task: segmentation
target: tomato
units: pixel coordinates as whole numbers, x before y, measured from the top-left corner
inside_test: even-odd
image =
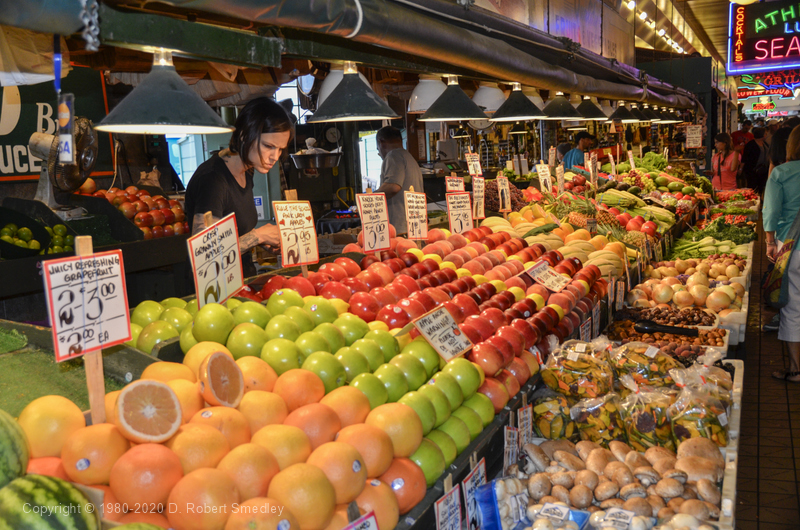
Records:
[[[657,226],[653,221],[648,221],[641,225],[641,232],[654,237],[657,233]]]

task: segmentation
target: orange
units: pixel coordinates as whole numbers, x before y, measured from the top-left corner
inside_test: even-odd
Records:
[[[298,521],[285,506],[272,499],[264,497],[256,497],[248,500],[239,505],[229,518],[223,530],[299,530],[300,526]]]
[[[121,516],[118,522],[122,524],[144,523],[154,525],[166,529],[170,529],[171,525],[166,516],[160,513],[152,512],[132,512]]]
[[[63,466],[62,459],[58,457],[43,457],[39,458],[33,458],[28,461],[27,474],[36,474],[50,476],[60,478],[66,481],[71,481]]]
[[[167,362],[154,362],[147,366],[141,374],[140,379],[148,379],[160,381],[165,383],[176,379],[183,379],[193,383],[197,380],[194,372],[187,366],[181,363]]]
[[[363,424],[359,424],[343,428],[336,437],[336,441],[346,443],[354,447],[361,455],[367,467],[367,477],[375,478],[383,474],[392,463],[394,452],[392,440],[386,432],[374,426]]]
[[[383,482],[377,479],[368,479],[364,489],[355,501],[362,510],[366,513],[374,510],[379,529],[385,528],[394,529],[399,520],[399,509],[398,502],[390,486]]]
[[[423,500],[427,490],[427,485],[424,473],[420,467],[414,462],[406,458],[395,458],[387,471],[378,479],[390,486],[396,497],[400,513],[405,514]]]
[[[256,432],[266,425],[277,424],[282,424],[288,415],[288,409],[285,403],[281,397],[271,392],[256,390],[246,392],[237,408],[247,419],[252,433]]]
[[[293,464],[305,462],[312,451],[311,443],[303,430],[297,427],[288,425],[268,425],[256,432],[252,437],[251,442],[260,445],[270,451],[277,460],[282,471]]]
[[[324,473],[335,489],[337,504],[346,504],[354,500],[362,492],[367,476],[366,466],[361,456],[355,448],[348,444],[341,442],[330,442],[322,445],[313,451],[306,463],[319,467]]]
[[[199,392],[197,384],[183,379],[177,379],[166,382],[176,395],[180,403],[181,409],[181,415],[183,423],[187,422],[200,410],[206,405],[202,396]]]
[[[198,411],[189,421],[189,423],[205,424],[213,427],[220,431],[226,438],[231,449],[250,441],[251,433],[248,420],[241,412],[233,408],[223,407],[211,407]]]
[[[151,442],[156,443],[164,442],[173,436],[182,422],[181,405],[176,395],[169,386],[162,382],[150,380],[138,380],[128,385],[121,390],[115,406],[117,423],[123,435],[130,440],[139,443]]]
[[[147,505],[151,511],[158,511],[166,508],[165,504],[172,488],[184,475],[180,457],[164,445],[147,443],[138,445],[130,450],[117,461],[111,471],[110,486],[116,498],[123,504],[127,504],[130,510],[135,510],[137,506]]]
[[[244,393],[244,380],[241,370],[232,358],[221,352],[214,352],[203,360],[198,369],[198,378],[200,391],[206,402],[213,406],[237,407]]]
[[[218,343],[209,341],[204,341],[196,344],[185,353],[182,363],[188,366],[196,376],[199,372],[199,366],[206,357],[212,353],[217,352],[222,352],[234,359],[232,353],[224,346]]]
[[[220,431],[208,425],[190,423],[180,427],[177,432],[166,444],[180,459],[184,475],[201,468],[215,468],[230,449],[227,439]]]
[[[121,391],[113,391],[106,394],[104,398],[105,407],[106,423],[116,423],[116,414],[115,407],[117,398]]]
[[[317,403],[313,403],[298,408],[289,414],[283,423],[286,425],[293,425],[303,430],[309,438],[313,450],[325,443],[333,441],[336,434],[341,428],[341,423],[337,414],[330,407]]]
[[[322,380],[313,372],[301,369],[290,369],[279,376],[274,385],[273,392],[277,394],[283,398],[290,412],[304,405],[319,402],[321,398],[325,395],[325,389]]]
[[[123,506],[114,495],[109,486],[103,485],[95,485],[90,486],[103,492],[102,518],[111,521],[118,521],[124,514]]]
[[[218,464],[217,469],[224,471],[232,478],[237,487],[241,500],[247,500],[253,498],[266,496],[267,491],[270,481],[280,470],[277,460],[267,449],[256,444],[246,443],[239,446],[229,452]]]
[[[101,484],[108,484],[110,473],[113,465],[131,447],[128,441],[114,424],[103,423],[85,427],[74,432],[67,438],[62,448],[62,460],[65,470],[71,481],[86,485]]]
[[[256,390],[271,392],[277,379],[277,374],[269,364],[260,358],[251,356],[246,356],[236,360],[236,363],[242,371],[244,379],[244,389],[245,393]]]
[[[30,458],[51,457],[60,457],[62,447],[66,439],[74,432],[86,426],[84,416],[80,409],[70,400],[61,396],[50,395],[38,398],[29,403],[22,411],[18,419],[18,423],[25,433],[29,444]]]
[[[224,528],[229,516],[240,499],[235,483],[226,472],[216,469],[198,469],[183,477],[173,488],[169,495],[168,502],[169,509],[167,515],[170,525],[177,530],[215,530]]]
[[[423,434],[422,424],[416,412],[409,406],[397,403],[388,403],[377,407],[372,410],[365,421],[366,425],[372,425],[381,429],[388,434],[392,440],[395,457],[408,457],[415,451],[421,443]]]
[[[268,497],[286,506],[297,519],[302,530],[324,530],[332,518],[335,507],[335,493],[334,488],[321,469],[315,466],[303,463],[299,463],[284,469],[275,476],[269,486]]]
[[[363,423],[370,411],[370,404],[369,400],[363,392],[354,387],[348,386],[343,386],[332,391],[321,399],[320,403],[328,406],[334,410],[339,417],[342,427],[346,427],[350,425]]]

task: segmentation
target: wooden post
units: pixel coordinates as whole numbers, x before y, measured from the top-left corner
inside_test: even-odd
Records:
[[[448,474],[443,483],[445,493],[449,493],[453,488],[453,479],[452,474]]]
[[[213,224],[213,215],[211,211],[208,211],[203,214],[203,221],[206,228],[207,228]]]
[[[97,425],[106,422],[105,407],[105,390],[103,366],[102,350],[87,353],[83,356],[89,399],[92,424]],[[77,256],[91,256],[93,253],[93,246],[91,236],[79,236],[75,238],[75,252]]]
[[[470,464],[470,470],[476,469],[474,468],[477,467],[478,460],[477,457],[477,452],[473,452],[470,456],[469,462]]]
[[[285,190],[285,196],[287,201],[292,200],[297,200],[298,196],[297,195],[297,191],[294,189],[289,189]]]

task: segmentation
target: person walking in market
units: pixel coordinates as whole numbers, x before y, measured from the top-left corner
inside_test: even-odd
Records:
[[[764,141],[765,128],[754,128],[752,131],[754,138],[745,144],[742,153],[742,158],[743,176],[746,182],[746,186],[760,192],[765,188],[769,167],[769,145]]]
[[[588,151],[593,144],[595,137],[585,131],[580,131],[575,137],[575,139],[577,146],[566,154],[563,159],[564,170],[567,171],[576,166],[582,166],[585,162],[584,157],[584,153]]]
[[[712,158],[711,182],[716,190],[728,190],[737,188],[737,182],[736,178],[739,165],[739,153],[733,149],[732,140],[730,135],[726,133],[720,133],[715,136],[715,148],[717,152]],[[706,174],[710,174],[707,170]]]
[[[385,194],[390,222],[395,228],[397,234],[407,234],[407,223],[405,207],[405,200],[403,192],[408,191],[413,186],[415,192],[424,192],[422,174],[418,163],[414,158],[403,146],[402,132],[397,128],[387,125],[376,132],[376,139],[378,154],[383,159],[380,176],[380,186],[375,192]]]

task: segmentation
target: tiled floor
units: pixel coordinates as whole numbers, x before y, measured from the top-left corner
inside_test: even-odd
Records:
[[[787,383],[771,378],[772,372],[784,366],[784,354],[776,332],[762,333],[760,329],[762,323],[770,320],[775,311],[761,304],[760,278],[767,265],[762,233],[755,252],[746,339],[731,356],[744,359],[745,370],[737,493],[736,526],[737,530],[796,530],[800,529],[800,418],[800,383]]]

